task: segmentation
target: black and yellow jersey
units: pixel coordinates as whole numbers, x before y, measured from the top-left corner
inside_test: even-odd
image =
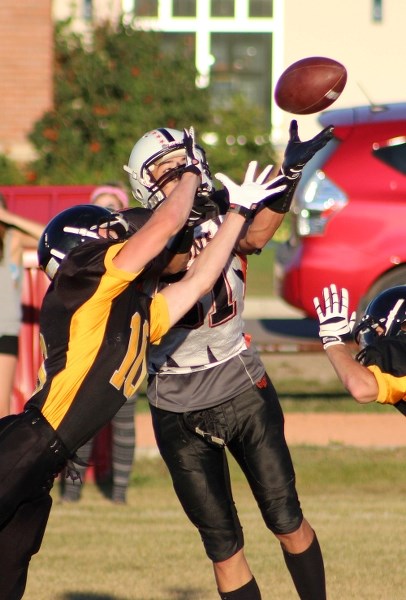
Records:
[[[378,391],[377,402],[384,404],[390,404],[395,405],[404,415],[406,413],[406,338],[404,334],[391,337],[382,336],[377,338],[375,342],[367,347],[359,353],[358,358],[362,364],[368,368],[374,375],[378,385]]]
[[[39,408],[47,420],[57,432],[69,451],[75,451],[111,419],[126,399],[133,395],[144,378],[146,355],[149,342],[159,340],[169,327],[168,309],[165,298],[159,294],[152,300],[140,290],[136,280],[139,275],[117,269],[112,261],[125,242],[114,242],[103,240],[96,240],[74,248],[62,263],[45,296],[40,314],[40,333],[44,361],[39,372],[37,388],[26,405]]]

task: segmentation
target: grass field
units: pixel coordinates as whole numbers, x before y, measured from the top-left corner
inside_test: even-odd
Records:
[[[253,255],[248,257],[247,284],[247,296],[261,297],[272,296],[274,293],[274,266],[275,246],[272,245],[265,247],[259,255]]]
[[[204,553],[198,534],[186,518],[174,494],[166,469],[159,458],[136,459],[127,507],[113,506],[94,484],[86,483],[81,502],[77,504],[59,504],[58,485],[54,490],[54,505],[42,549],[33,559],[25,598],[29,600],[218,600],[210,564]],[[325,561],[329,600],[405,600],[404,569],[406,557],[406,479],[405,475],[406,447],[381,450],[363,450],[334,445],[327,448],[293,447],[292,452],[304,514],[316,530],[322,547]],[[323,355],[263,356],[278,391],[285,411],[374,411],[383,409],[374,405],[360,407],[346,394],[336,378],[329,375]],[[243,477],[236,465],[231,461],[234,496],[244,529],[247,555],[252,569],[261,587],[263,600],[296,600],[297,596],[287,572],[277,541],[265,527]],[[261,296],[273,294],[273,248],[266,248],[260,256],[249,258],[248,295]],[[147,410],[146,402],[141,396],[137,410]]]
[[[59,504],[57,490],[53,490],[55,501],[42,549],[33,559],[25,599],[30,600],[216,600],[217,596],[209,561],[205,557],[198,534],[186,519],[175,497],[165,468],[159,458],[136,460],[128,507],[112,506],[94,485],[86,484],[81,502],[73,505]],[[292,453],[297,472],[298,486],[305,514],[317,531],[324,554],[330,600],[404,600],[404,567],[406,555],[406,510],[405,506],[406,480],[404,473],[406,448],[375,451],[335,447],[328,448],[294,447]],[[263,600],[293,600],[297,597],[287,572],[276,540],[264,527],[255,504],[237,467],[232,463],[232,475],[235,498],[245,532],[246,550],[251,566],[262,589]]]

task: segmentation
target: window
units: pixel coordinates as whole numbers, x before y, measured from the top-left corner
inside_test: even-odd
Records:
[[[192,33],[185,33],[161,33],[160,37],[164,52],[169,53],[180,54],[187,59],[190,59],[194,64],[195,58],[195,35]]]
[[[231,94],[242,94],[249,103],[261,107],[269,114],[271,82],[271,48],[272,38],[271,34],[246,34],[242,33],[234,34],[220,33],[211,35],[211,52],[214,58],[211,74],[212,97],[216,103],[223,106],[227,105]]]
[[[134,15],[137,17],[158,17],[158,0],[135,0]]]
[[[249,17],[264,17],[273,18],[273,0],[249,0]]]
[[[196,17],[196,0],[173,0],[173,17]]]
[[[92,20],[93,15],[93,11],[92,0],[84,0],[83,5],[83,18],[86,20]]]
[[[372,20],[375,22],[382,22],[383,18],[382,0],[372,0]]]
[[[392,139],[383,144],[374,146],[373,155],[389,166],[406,175],[406,137],[402,136],[401,137]]]
[[[234,0],[211,0],[211,17],[234,17]]]

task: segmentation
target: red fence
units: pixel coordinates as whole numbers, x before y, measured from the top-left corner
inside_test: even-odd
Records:
[[[17,412],[21,410],[35,388],[38,370],[42,360],[39,338],[39,313],[43,298],[49,284],[49,280],[42,271],[38,270],[36,251],[25,252],[24,259],[24,273],[22,297],[23,317],[19,341],[19,356],[12,401],[12,411]],[[0,186],[0,191],[5,197],[8,209],[27,218],[46,224],[52,217],[62,210],[76,204],[87,203],[94,186]],[[99,434],[93,459],[97,465],[96,473],[97,477],[103,478],[108,472],[110,468],[110,430],[108,426]],[[93,470],[89,473],[93,477]]]

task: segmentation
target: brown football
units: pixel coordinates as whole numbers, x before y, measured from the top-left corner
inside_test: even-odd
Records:
[[[337,100],[346,85],[347,77],[346,68],[340,63],[333,59],[325,57],[308,57],[295,62],[286,69],[279,78],[275,87],[274,95],[276,104],[282,109],[287,112],[300,115],[311,114],[324,110]]]

